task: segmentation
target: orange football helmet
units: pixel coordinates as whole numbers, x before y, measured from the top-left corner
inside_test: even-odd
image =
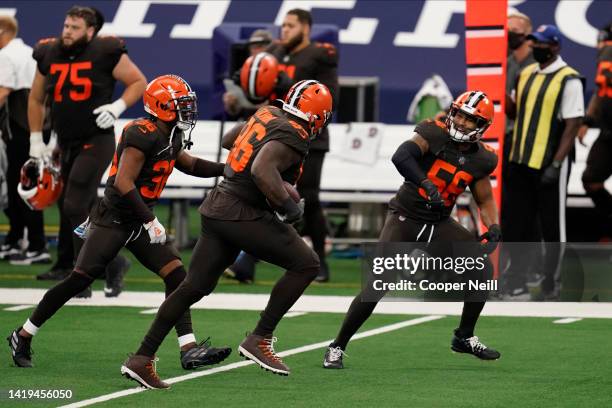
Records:
[[[34,210],[42,210],[54,204],[58,199],[61,194],[63,187],[63,181],[61,177],[59,167],[53,165],[50,161],[32,158],[25,162],[21,169],[20,181],[17,188],[18,192],[21,197],[30,208]]]
[[[273,55],[262,52],[248,58],[242,66],[240,74],[240,85],[247,96],[254,101],[261,101],[269,97],[273,91],[276,84],[278,73],[278,61]]]
[[[165,122],[170,122],[177,121],[177,127],[182,130],[188,130],[194,127],[197,119],[197,98],[195,93],[184,79],[176,75],[163,75],[154,79],[148,84],[143,96],[144,108],[146,112]]]
[[[286,96],[282,106],[283,110],[299,118],[304,120],[309,124],[311,137],[316,137],[325,127],[331,118],[333,101],[332,96],[328,88],[321,83],[315,80],[302,80],[292,86]]]
[[[467,91],[456,98],[452,104],[446,120],[446,124],[452,139],[459,142],[475,142],[480,139],[491,124],[493,120],[494,112],[494,107],[492,102],[484,92],[478,91]],[[467,132],[458,128],[455,124],[454,119],[459,111],[476,122],[476,129]]]

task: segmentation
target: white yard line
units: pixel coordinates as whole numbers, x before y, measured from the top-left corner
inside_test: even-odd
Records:
[[[381,327],[356,334],[352,340],[369,337],[412,326],[443,318],[445,316],[425,316]],[[252,361],[242,361],[203,371],[196,372],[164,380],[166,383],[173,384],[189,380],[235,369],[254,364]],[[145,391],[146,389],[140,387],[116,392],[85,400],[62,406],[59,408],[74,408],[83,407],[127,396]],[[277,353],[280,357],[285,357],[318,349],[327,347],[334,339],[324,341],[300,347]]]
[[[612,318],[612,303],[600,302],[488,302],[483,311],[483,316],[538,317],[564,318],[568,317],[583,318]],[[164,292],[138,292],[126,291],[116,298],[106,298],[102,291],[94,291],[92,299],[72,299],[67,305],[90,306],[135,307],[143,309],[156,308],[164,301]],[[461,315],[462,304],[458,302],[413,302],[385,301],[380,303],[373,313],[380,314],[419,315]],[[243,310],[259,311],[264,309],[268,301],[269,294],[261,294],[219,293],[210,295],[192,306],[192,309]],[[325,296],[303,295],[295,305],[291,311],[334,313],[346,313],[353,299],[351,296]],[[28,289],[0,288],[0,304],[14,305],[37,304],[45,293],[45,289]]]
[[[152,308],[154,309],[149,309],[138,312],[141,314],[156,314],[158,310],[158,308]]]
[[[295,317],[302,316],[307,314],[307,312],[297,311],[289,311],[291,312],[287,312],[284,316],[284,318],[290,318]]]
[[[572,323],[583,320],[582,318],[564,318],[562,319],[561,319],[553,321],[553,323],[558,324],[567,324]]]
[[[14,306],[3,309],[5,311],[19,311],[29,309],[34,307],[34,305],[30,304],[28,305],[22,305]]]

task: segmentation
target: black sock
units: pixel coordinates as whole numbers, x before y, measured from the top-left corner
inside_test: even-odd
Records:
[[[334,347],[339,347],[343,350],[345,350],[350,339],[370,316],[378,303],[376,302],[362,302],[361,299],[362,295],[358,294],[353,300],[338,334],[334,342],[329,346]]]
[[[155,319],[136,354],[152,357],[174,325],[175,327],[188,310],[190,306],[198,301],[204,296],[204,292],[197,290],[190,284],[184,280],[166,299],[160,307]]]
[[[319,272],[319,267],[298,271],[288,271],[281,277],[272,290],[270,296],[269,301],[264,311],[261,312],[261,317],[252,334],[263,336],[272,334],[278,323],[288,310],[292,307]]]
[[[459,327],[456,332],[458,337],[465,338],[472,337],[474,333],[475,326],[482,310],[486,302],[465,302],[464,305]]]
[[[93,282],[92,278],[73,271],[73,272],[55,286],[47,291],[31,316],[30,320],[35,326],[40,327],[62,307],[66,302],[86,288]]]
[[[186,276],[186,272],[183,265],[181,265],[168,274],[164,279],[165,287],[165,293],[167,298],[179,286]],[[176,332],[179,337],[184,335],[193,333],[192,322],[189,308],[179,319],[175,326]]]

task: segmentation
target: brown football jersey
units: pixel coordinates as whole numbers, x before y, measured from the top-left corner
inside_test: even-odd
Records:
[[[601,99],[600,113],[599,116],[602,129],[610,131],[612,130],[612,45],[606,45],[600,52],[598,60],[597,74],[595,80],[597,87],[597,94]]]
[[[173,171],[175,162],[183,146],[184,133],[176,127],[171,147],[169,143],[169,136],[162,132],[153,121],[146,119],[138,119],[127,124],[124,128],[113,159],[106,185],[104,196],[105,205],[121,214],[121,219],[128,220],[134,217],[130,203],[126,202],[114,186],[120,157],[126,147],[133,147],[145,153],[145,161],[139,174],[134,183],[137,190],[146,204],[152,209],[157,202],[166,184],[168,178]]]
[[[278,141],[290,147],[299,153],[302,158],[280,174],[282,179],[292,184],[296,183],[301,173],[302,164],[308,152],[309,146],[309,140],[308,133],[295,121],[283,113],[279,108],[272,106],[266,106],[259,109],[247,122],[233,144],[227,159],[224,172],[224,179],[211,193],[206,199],[200,208],[202,214],[211,218],[226,220],[250,220],[259,218],[266,212],[271,210],[264,195],[256,185],[251,174],[252,165],[259,152],[265,144],[271,141]]]
[[[123,40],[112,36],[96,36],[83,48],[64,50],[58,38],[40,40],[33,49],[33,57],[37,62],[37,68],[46,79],[45,88],[51,102],[51,114],[53,128],[59,136],[60,145],[70,145],[80,143],[93,135],[103,133],[114,134],[113,129],[101,129],[97,127],[93,110],[100,106],[111,102],[116,81],[112,73],[122,55],[127,52]]]
[[[415,131],[429,143],[429,150],[419,159],[419,166],[431,181],[437,186],[444,201],[444,207],[441,213],[432,211],[427,208],[427,195],[423,189],[410,181],[405,180],[395,197],[390,202],[390,208],[410,218],[425,222],[437,222],[449,217],[457,197],[470,185],[492,173],[497,166],[498,156],[493,148],[482,142],[472,143],[467,151],[459,150],[459,143],[452,141],[444,123],[427,119],[416,126]]]

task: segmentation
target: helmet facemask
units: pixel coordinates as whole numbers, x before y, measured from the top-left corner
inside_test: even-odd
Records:
[[[492,122],[476,114],[475,113],[475,109],[465,105],[460,107],[453,103],[446,119],[447,128],[451,138],[455,141],[465,143],[465,142],[472,143],[480,140]],[[460,112],[477,124],[474,130],[468,131],[461,131],[455,124],[454,117]]]

